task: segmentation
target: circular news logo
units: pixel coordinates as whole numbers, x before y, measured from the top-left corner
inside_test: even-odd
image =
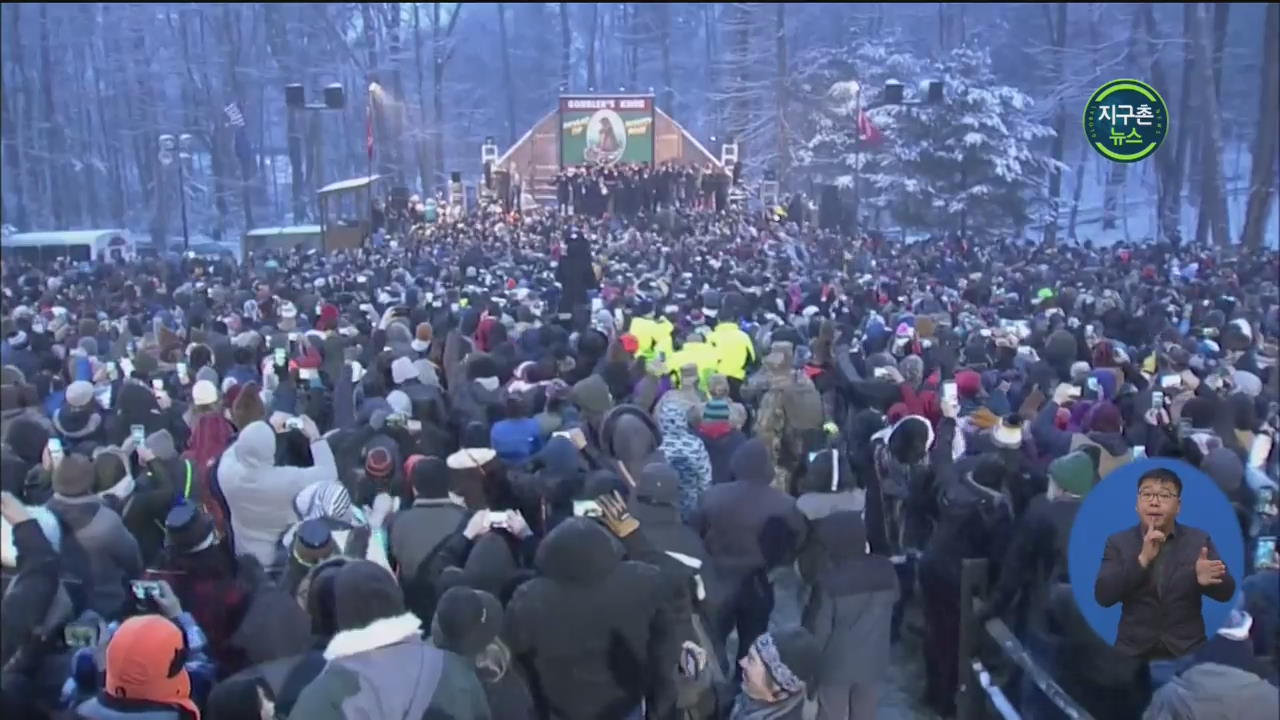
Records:
[[[1106,158],[1118,162],[1138,162],[1152,155],[1165,139],[1169,123],[1167,106],[1157,91],[1145,82],[1129,79],[1118,79],[1105,84],[1093,93],[1086,106],[1083,121],[1086,137],[1094,149]]]

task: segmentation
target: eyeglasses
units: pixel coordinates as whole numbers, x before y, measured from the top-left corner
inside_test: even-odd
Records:
[[[1180,496],[1165,491],[1157,492],[1147,491],[1139,492],[1139,498],[1144,502],[1150,502],[1157,499],[1162,503],[1167,503]]]

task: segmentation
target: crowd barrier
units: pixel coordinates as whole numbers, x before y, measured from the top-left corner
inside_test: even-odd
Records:
[[[999,618],[988,619],[985,623],[980,623],[982,600],[987,594],[988,563],[987,559],[964,559],[962,567],[960,595],[960,632],[958,649],[959,679],[957,702],[957,720],[985,720],[996,716],[1004,720],[1020,720],[1020,714],[978,656],[980,649],[996,649],[1001,661],[1014,665],[1070,720],[1093,720],[1092,716],[1062,689],[1047,671],[1040,667],[1005,623]]]

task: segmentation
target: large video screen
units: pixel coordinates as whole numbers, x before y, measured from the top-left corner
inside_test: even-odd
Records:
[[[561,166],[654,163],[654,121],[653,98],[649,96],[561,96],[560,119],[561,125],[560,152]]]

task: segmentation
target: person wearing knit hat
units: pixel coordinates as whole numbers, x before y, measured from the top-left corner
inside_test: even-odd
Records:
[[[333,304],[326,303],[321,307],[316,324],[316,329],[322,332],[329,332],[336,331],[339,318],[339,309]]]
[[[983,390],[981,375],[975,371],[969,370],[963,370],[955,373],[954,378],[956,383],[958,395],[962,398],[972,400],[978,398]]]
[[[431,629],[432,640],[437,647],[454,652],[465,657],[477,656],[497,638],[503,622],[503,608],[497,598],[487,592],[462,586],[456,586],[445,591],[438,601]]]
[[[742,673],[741,692],[735,701],[730,718],[775,718],[788,720],[803,717],[806,698],[817,678],[822,658],[822,648],[810,632],[800,627],[781,628],[762,634],[753,641],[747,654],[739,663]]]
[[[105,653],[105,679],[102,692],[76,708],[77,717],[88,718],[127,717],[144,714],[186,720],[200,720],[200,712],[192,698],[192,681],[187,669],[180,664],[176,673],[172,669],[179,660],[185,662],[189,649],[184,629],[179,623],[160,615],[151,614],[132,617],[122,623],[109,640]],[[172,715],[159,714],[158,708],[166,708],[172,711]]]
[[[192,388],[192,402],[195,407],[207,407],[215,405],[218,401],[219,397],[218,390],[215,384],[207,380],[198,380]]]
[[[1083,450],[1078,450],[1053,460],[1048,467],[1049,484],[1048,499],[1052,501],[1064,495],[1078,500],[1086,495],[1096,484],[1098,479],[1095,463]]]
[[[412,505],[399,511],[392,519],[388,532],[390,557],[393,566],[406,578],[412,577],[422,562],[438,545],[455,532],[467,515],[460,498],[450,494],[451,469],[442,459],[434,457],[412,456],[406,463],[408,476],[415,492]]]
[[[414,333],[414,338],[410,343],[411,348],[419,355],[423,355],[429,352],[433,336],[433,326],[428,322],[420,322],[417,326]]]
[[[502,605],[495,596],[485,591],[466,587],[450,587],[440,598],[431,626],[431,639],[435,646],[472,660],[486,693],[490,712],[493,718],[528,718],[537,716],[532,696],[521,675],[510,667],[513,661],[511,653],[499,635],[504,617]]]
[[[106,430],[102,417],[93,401],[93,388],[92,383],[77,380],[68,386],[65,395],[65,405],[56,410],[52,419],[54,430],[69,445],[84,442],[100,443],[106,440]]]
[[[491,717],[484,689],[477,677],[473,661],[435,647],[422,639],[422,622],[406,609],[402,592],[393,575],[378,564],[355,559],[331,571],[333,620],[337,631],[323,652],[327,665],[299,695],[290,717],[330,717],[338,707],[344,716],[390,717],[403,718],[447,717],[459,720],[479,720]]]
[[[367,475],[376,482],[383,483],[390,479],[394,472],[394,459],[387,448],[379,445],[372,448],[365,457],[365,470]]]

